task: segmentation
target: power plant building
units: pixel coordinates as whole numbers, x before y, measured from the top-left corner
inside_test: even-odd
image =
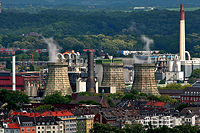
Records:
[[[71,95],[72,94],[72,90],[70,84],[68,76],[68,62],[48,62],[48,79],[45,91],[45,92],[44,96],[49,95],[53,94],[56,90],[57,91],[61,92],[63,96],[67,95]]]
[[[158,90],[157,87],[155,79],[155,64],[153,63],[135,63],[134,66],[134,81],[132,87],[132,89],[136,89],[141,92],[144,93],[148,94],[150,93],[154,95],[160,95]]]
[[[118,91],[119,90],[124,91],[126,90],[125,85],[123,73],[123,64],[122,59],[98,59],[100,60],[96,60],[96,64],[98,65],[102,65],[103,69],[102,82],[100,81],[101,82],[101,86],[116,86],[116,90]]]

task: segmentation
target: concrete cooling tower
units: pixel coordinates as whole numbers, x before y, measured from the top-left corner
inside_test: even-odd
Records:
[[[68,76],[68,62],[48,62],[48,77],[47,84],[44,96],[48,95],[53,94],[54,91],[58,91],[62,93],[63,96],[67,95],[71,95],[72,93],[72,88],[71,88]]]
[[[116,90],[118,91],[119,90],[124,91],[126,90],[125,85],[123,74],[123,63],[121,59],[112,59],[114,60],[107,59],[103,59],[105,60],[101,60],[101,61],[103,68],[103,77],[102,84],[100,85],[105,86],[116,86]]]
[[[136,89],[141,92],[144,93],[148,94],[151,93],[154,95],[160,95],[158,90],[157,87],[155,79],[155,64],[153,63],[145,63],[141,64],[137,63],[135,64],[134,65],[134,81],[132,87],[132,89]]]

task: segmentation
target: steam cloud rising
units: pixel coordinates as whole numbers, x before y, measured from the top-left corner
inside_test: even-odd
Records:
[[[58,61],[57,58],[57,54],[60,52],[58,52],[61,48],[61,47],[57,45],[53,39],[54,38],[45,38],[43,37],[44,42],[48,44],[49,58],[49,62],[57,62]]]
[[[141,38],[144,43],[145,43],[144,50],[145,50],[147,55],[148,55],[148,57],[147,61],[142,60],[138,59],[134,54],[135,63],[151,63],[150,54],[151,54],[150,51],[150,45],[154,43],[155,42],[151,39],[150,39],[147,37],[143,35],[142,34]]]

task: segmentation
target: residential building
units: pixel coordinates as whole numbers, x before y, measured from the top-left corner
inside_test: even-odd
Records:
[[[4,131],[6,133],[20,133],[20,129],[18,123],[9,123],[8,126],[8,128],[5,128]]]
[[[195,102],[200,102],[200,87],[186,87],[181,94],[181,103],[190,103],[188,104]]]
[[[76,122],[77,130],[76,128],[77,132],[78,133],[86,133],[86,119],[88,118],[84,117],[78,117],[76,118]]]
[[[35,117],[22,116],[18,116],[18,123],[20,127],[20,133],[28,133],[26,132],[32,133],[36,133],[36,130]]]
[[[63,129],[61,127],[59,131],[59,124],[55,121],[54,117],[36,117],[36,133],[63,133]]]

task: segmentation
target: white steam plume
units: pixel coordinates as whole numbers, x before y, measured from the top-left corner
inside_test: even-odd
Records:
[[[58,61],[57,58],[57,54],[60,52],[58,52],[61,48],[61,47],[57,45],[53,39],[54,38],[45,38],[43,37],[44,42],[48,44],[49,58],[49,62],[57,62]]]
[[[148,56],[147,63],[151,63],[150,54],[151,56],[150,49],[150,45],[154,43],[155,42],[151,39],[150,39],[147,37],[143,35],[142,34],[141,38],[144,43],[146,43],[145,48],[144,46],[145,51],[147,51]]]
[[[147,55],[148,55],[148,59],[147,59],[146,63],[151,63],[150,54],[151,56],[150,49],[150,45],[154,43],[155,42],[151,39],[150,39],[144,35],[143,36],[142,34],[141,39],[145,44],[144,49],[145,50]],[[136,59],[138,58],[134,56],[135,62],[136,63],[145,63],[145,61],[144,60]]]

